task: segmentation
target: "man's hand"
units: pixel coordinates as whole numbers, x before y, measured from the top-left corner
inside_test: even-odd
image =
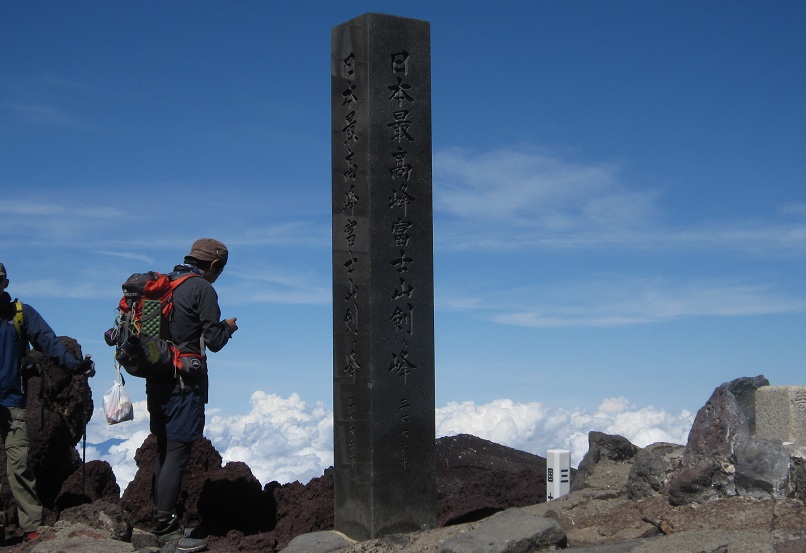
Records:
[[[238,328],[237,323],[236,325],[237,317],[233,317],[229,319],[226,319],[224,322],[232,328],[232,332],[234,333]]]
[[[94,363],[88,354],[85,358],[80,361],[73,367],[72,371],[74,375],[79,375],[83,376],[92,377],[96,374],[95,367]]]

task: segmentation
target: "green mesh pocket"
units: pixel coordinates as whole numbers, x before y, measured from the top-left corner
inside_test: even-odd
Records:
[[[161,309],[161,302],[158,300],[144,300],[142,308],[141,327],[141,335],[147,336],[158,337],[160,336]]]

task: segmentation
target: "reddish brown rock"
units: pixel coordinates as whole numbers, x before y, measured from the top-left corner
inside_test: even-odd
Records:
[[[307,485],[296,482],[280,486],[275,482],[266,487],[272,491],[277,506],[276,523],[274,532],[279,548],[283,548],[297,535],[316,531],[332,529],[334,525],[333,479],[331,474],[329,470],[321,477],[312,479]]]
[[[273,498],[262,490],[259,482],[244,463],[228,463],[222,467],[222,458],[208,439],[204,438],[194,444],[189,462],[183,474],[177,513],[185,526],[194,527],[204,523],[203,532],[222,536],[233,530],[247,534],[270,530],[275,526]],[[129,512],[135,526],[150,530],[154,506],[152,499],[152,487],[153,470],[157,452],[155,436],[150,435],[134,455],[138,470],[134,478],[127,487],[120,501],[121,505]]]
[[[120,496],[120,490],[111,466],[108,462],[95,460],[87,462],[85,467],[74,472],[62,485],[55,502],[56,513],[60,515],[64,510],[81,505],[101,500],[111,503],[118,503]]]
[[[545,458],[497,444],[471,435],[463,434],[455,436],[441,438],[436,441],[437,473],[437,526],[444,526],[481,519],[501,510],[544,502],[546,497],[546,462]]]

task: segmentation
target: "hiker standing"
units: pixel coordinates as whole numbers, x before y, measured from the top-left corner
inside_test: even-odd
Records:
[[[188,278],[173,290],[173,310],[169,325],[171,342],[179,347],[181,353],[202,355],[202,370],[167,379],[159,376],[146,377],[147,404],[150,415],[150,429],[157,439],[158,454],[154,469],[154,532],[162,545],[172,541],[177,551],[186,552],[199,551],[207,547],[205,540],[184,537],[176,511],[181,485],[182,472],[187,464],[194,442],[202,437],[205,419],[205,406],[208,396],[208,380],[205,347],[214,353],[222,349],[237,329],[236,318],[222,320],[217,294],[212,285],[221,274],[228,260],[228,251],[224,244],[211,238],[203,238],[194,242],[183,264],[175,266],[173,274],[195,273],[203,278]]]
[[[28,463],[29,443],[26,420],[26,389],[23,383],[24,373],[35,367],[26,356],[29,344],[52,359],[63,368],[76,375],[95,375],[93,364],[89,357],[78,361],[69,353],[48,324],[34,308],[16,300],[12,301],[6,290],[9,283],[5,266],[0,262],[0,434],[7,458],[7,474],[12,494],[18,504],[18,521],[27,541],[39,536],[38,529],[42,522],[42,505],[37,495],[35,476]],[[0,531],[4,534],[6,523],[4,511],[0,510]]]

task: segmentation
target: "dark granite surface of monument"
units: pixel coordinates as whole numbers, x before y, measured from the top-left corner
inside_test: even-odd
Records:
[[[433,242],[431,168],[430,29],[428,22],[378,14],[365,14],[332,29],[332,140],[334,384],[335,528],[358,540],[433,527],[435,514],[433,270]]]

